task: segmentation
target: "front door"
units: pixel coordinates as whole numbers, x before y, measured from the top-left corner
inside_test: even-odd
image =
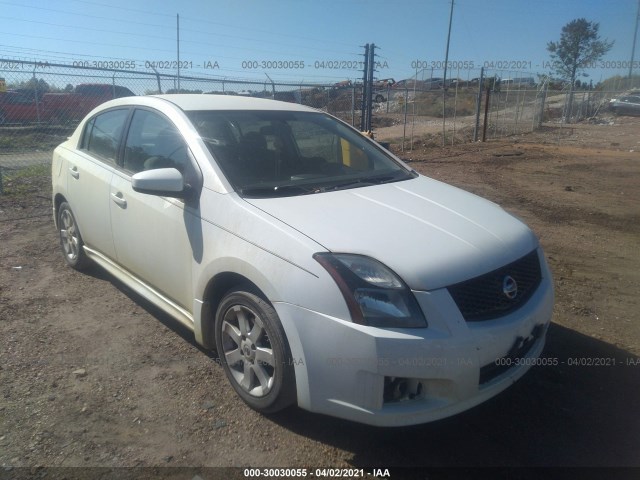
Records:
[[[158,291],[188,311],[192,310],[193,292],[191,275],[193,256],[187,229],[197,220],[194,210],[179,199],[140,193],[133,190],[130,176],[140,171],[158,168],[176,168],[186,175],[188,170],[193,168],[188,149],[184,140],[174,125],[160,113],[146,109],[136,109],[133,115],[124,147],[121,170],[115,171],[111,181],[110,198],[111,224],[118,263]]]

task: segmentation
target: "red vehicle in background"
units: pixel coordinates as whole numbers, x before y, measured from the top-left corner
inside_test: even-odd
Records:
[[[18,123],[33,123],[45,121],[45,113],[42,98],[43,93],[28,89],[19,89],[15,90],[0,91],[0,125]]]
[[[43,97],[44,110],[49,121],[53,123],[75,122],[81,120],[88,113],[100,104],[112,99],[131,96],[136,96],[133,92],[127,88],[122,86],[107,84],[81,84],[76,86],[73,92],[69,93],[46,93]]]
[[[73,92],[65,93],[46,93],[32,89],[19,89],[4,91],[0,91],[0,125],[7,124],[24,124],[45,122],[51,124],[56,124],[76,122],[80,120],[95,107],[109,100],[122,97],[135,96],[133,92],[125,87],[107,84],[81,84],[76,86]]]

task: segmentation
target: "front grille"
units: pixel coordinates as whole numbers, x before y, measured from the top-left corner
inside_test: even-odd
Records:
[[[523,360],[536,344],[537,340],[544,336],[545,328],[543,325],[537,325],[533,330],[528,338],[518,337],[510,351],[504,357],[497,359],[493,362],[480,368],[479,384],[484,385],[514,367],[527,364]]]
[[[541,282],[541,269],[537,249],[519,259],[505,266],[488,273],[448,287],[449,292],[462,314],[465,320],[469,322],[489,320],[505,315],[515,310],[525,303],[533,294]],[[514,296],[514,284],[508,277],[515,281],[516,291]],[[509,298],[508,292],[513,298]]]

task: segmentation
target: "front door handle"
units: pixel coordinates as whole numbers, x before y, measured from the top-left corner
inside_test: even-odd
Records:
[[[118,205],[123,208],[126,208],[127,204],[126,200],[123,197],[121,192],[116,192],[118,193],[111,193],[111,197],[114,202]]]
[[[78,170],[76,166],[73,166],[69,168],[69,169],[71,176],[77,179],[79,178],[79,174]]]

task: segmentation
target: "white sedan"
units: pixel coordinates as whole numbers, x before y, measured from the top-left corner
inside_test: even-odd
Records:
[[[553,306],[552,279],[536,237],[527,226],[492,202],[418,174],[379,145],[330,115],[299,105],[238,96],[166,95],[116,99],[97,107],[80,124],[72,136],[54,151],[52,169],[54,217],[66,263],[79,270],[94,262],[192,330],[198,343],[216,350],[231,385],[248,406],[267,414],[295,404],[308,410],[374,425],[388,426],[424,423],[461,412],[501,392],[537,363],[543,348]]]

